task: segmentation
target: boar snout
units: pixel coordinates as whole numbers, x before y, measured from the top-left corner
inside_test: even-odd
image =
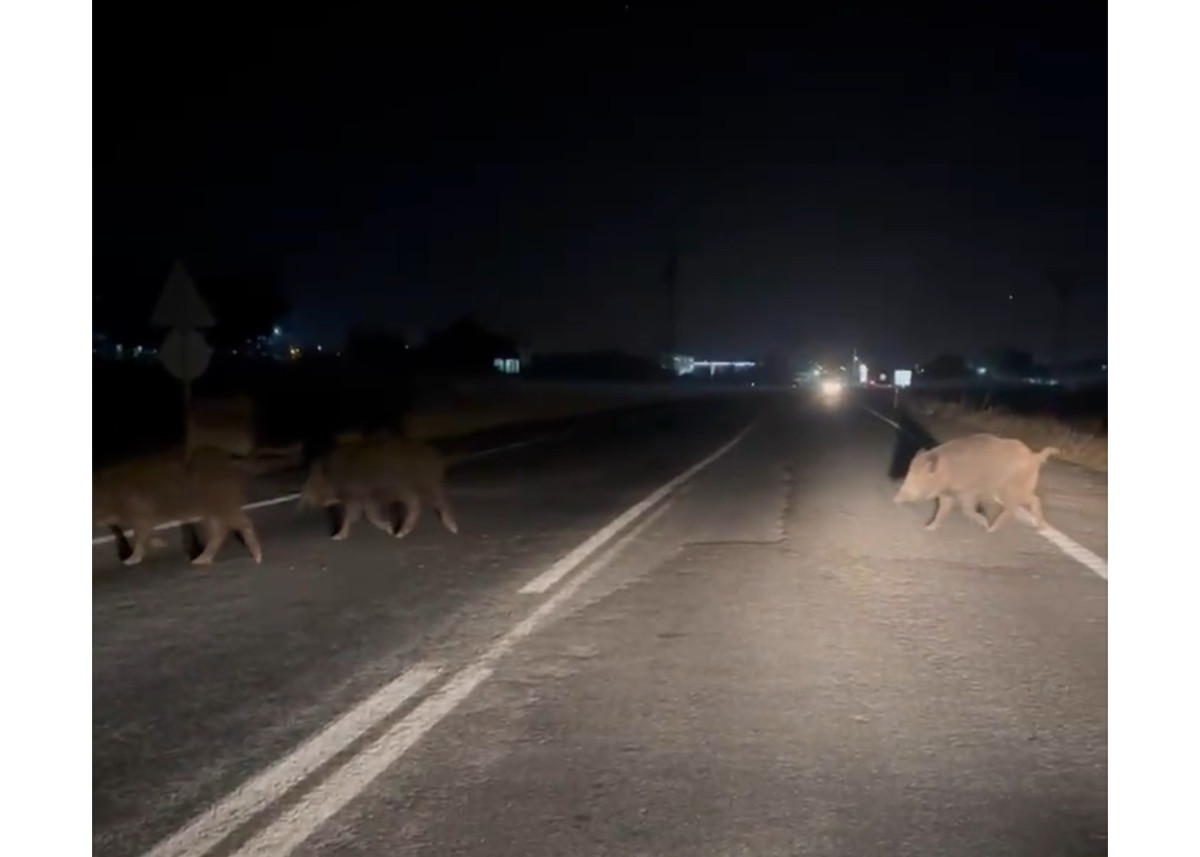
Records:
[[[919,492],[907,480],[900,488],[895,495],[893,499],[895,503],[900,504],[914,501],[920,499]]]
[[[905,479],[894,497],[894,503],[902,503],[913,502],[931,497],[935,492],[930,491],[930,483],[934,478],[933,474],[938,465],[938,456],[933,451],[923,451],[914,456]]]

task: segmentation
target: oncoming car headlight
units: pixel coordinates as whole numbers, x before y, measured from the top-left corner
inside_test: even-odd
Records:
[[[844,384],[841,381],[833,379],[826,379],[821,383],[820,390],[823,395],[832,397],[838,395],[842,392]]]

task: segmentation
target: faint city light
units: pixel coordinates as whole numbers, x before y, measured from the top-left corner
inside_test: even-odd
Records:
[[[282,331],[280,326],[274,326],[272,329],[272,334],[277,337],[282,335]]]
[[[976,367],[976,373],[979,375],[985,375],[987,372],[987,368],[983,366]]]

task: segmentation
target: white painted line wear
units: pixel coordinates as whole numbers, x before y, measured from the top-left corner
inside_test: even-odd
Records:
[[[546,591],[598,549],[645,512],[735,447],[757,423],[752,423],[731,440],[707,457],[683,473],[677,476],[616,518],[519,590],[523,594],[540,594]]]

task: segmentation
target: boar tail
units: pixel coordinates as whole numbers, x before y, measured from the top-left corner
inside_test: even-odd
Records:
[[[1054,455],[1061,455],[1061,450],[1052,446],[1047,446],[1040,451],[1037,455],[1040,463],[1045,463],[1050,456]]]

